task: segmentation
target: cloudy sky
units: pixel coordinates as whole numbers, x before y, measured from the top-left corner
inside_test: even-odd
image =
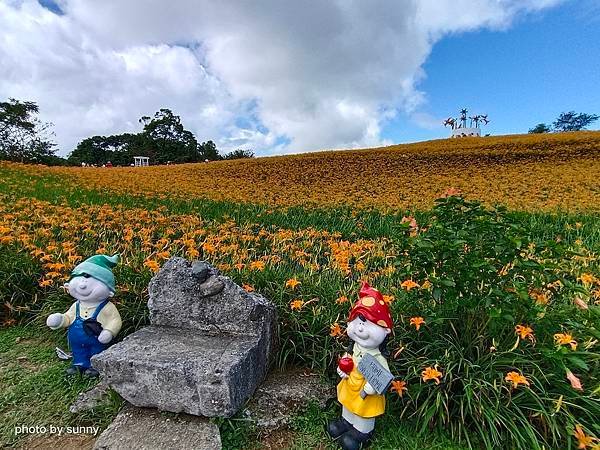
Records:
[[[521,132],[539,121],[551,121],[561,110],[598,107],[598,94],[584,94],[585,82],[597,90],[599,10],[597,0],[304,0],[298,1],[266,0],[245,1],[157,0],[0,0],[0,100],[10,97],[38,102],[44,120],[53,122],[61,154],[68,154],[83,137],[140,131],[139,118],[163,107],[171,108],[200,141],[213,139],[222,151],[247,147],[262,155],[380,145],[446,136],[447,132],[438,122],[465,105],[491,115],[495,133]],[[556,73],[575,68],[583,74],[579,78]],[[548,90],[558,81],[567,83],[550,96]],[[590,38],[596,39],[591,46],[581,47]]]

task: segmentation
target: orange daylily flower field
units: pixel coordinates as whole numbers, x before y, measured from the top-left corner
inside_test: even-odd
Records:
[[[80,186],[127,195],[143,195],[166,199],[206,198],[221,201],[264,204],[273,207],[302,206],[377,208],[381,210],[397,210],[401,208],[430,209],[434,200],[451,187],[490,204],[501,203],[513,209],[535,211],[543,210],[600,211],[600,191],[597,186],[600,175],[600,132],[578,132],[574,133],[505,136],[454,140],[446,139],[367,150],[334,151],[287,156],[143,168],[113,168],[109,170],[84,168],[53,168],[23,167],[25,171],[33,175],[41,173],[61,176],[69,186]]]
[[[438,140],[376,149],[326,152],[299,155],[144,168],[53,168],[0,162],[0,288],[3,328],[29,323],[42,329],[46,314],[66,309],[71,302],[60,287],[76,264],[93,253],[121,253],[122,259],[115,271],[118,291],[115,301],[124,319],[124,335],[146,323],[147,283],[171,255],[206,260],[250,291],[257,291],[274,301],[279,309],[280,341],[273,363],[275,367],[299,366],[316,370],[333,381],[335,362],[346,348],[345,320],[363,279],[382,291],[396,321],[388,343],[390,365],[396,376],[389,398],[388,412],[423,431],[436,427],[448,432],[455,441],[470,447],[592,448],[600,434],[600,350],[600,132],[570,133]]]

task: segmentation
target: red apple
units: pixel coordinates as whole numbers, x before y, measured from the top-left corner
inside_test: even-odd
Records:
[[[348,374],[352,371],[354,367],[354,363],[352,357],[350,356],[343,356],[338,362],[338,366],[344,373]]]

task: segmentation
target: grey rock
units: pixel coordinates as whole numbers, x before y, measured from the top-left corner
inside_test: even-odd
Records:
[[[74,403],[70,407],[69,409],[71,413],[78,413],[91,410],[101,404],[108,395],[110,388],[109,384],[103,379],[96,385],[87,391],[80,393]]]
[[[269,357],[274,345],[276,318],[275,307],[262,296],[248,293],[208,264],[208,277],[202,282],[193,275],[192,263],[180,258],[171,258],[149,284],[150,300],[151,326],[141,329],[92,358],[92,363],[115,391],[132,404],[141,407],[153,407],[177,413],[181,412],[212,417],[231,417],[245,403],[265,377],[269,364]]]
[[[168,449],[213,450],[221,450],[222,448],[218,427],[206,419],[184,415],[171,416],[154,410],[137,408],[127,404],[107,429],[97,439],[94,448],[96,450],[145,450]]]
[[[248,293],[229,278],[221,275],[216,269],[209,266],[209,276],[203,283],[193,276],[192,263],[182,258],[174,257],[169,260],[151,281],[148,288],[149,292],[148,306],[150,311],[150,322],[154,325],[193,329],[210,332],[221,331],[219,332],[260,336],[266,333],[273,333],[271,329],[275,322],[275,307],[263,297],[255,293]]]
[[[256,391],[252,399],[246,406],[244,410],[244,415],[251,420],[258,427],[268,431],[288,425],[293,417],[305,409],[311,402],[322,408],[326,405],[327,400],[335,397],[335,385],[323,379],[318,374],[297,370],[296,371],[272,372]]]
[[[203,283],[207,279],[210,274],[210,266],[206,262],[202,261],[195,261],[192,265],[192,275],[197,279],[199,283]]]

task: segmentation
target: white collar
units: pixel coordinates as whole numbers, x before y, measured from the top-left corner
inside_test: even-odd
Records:
[[[363,347],[359,344],[355,342],[353,350],[353,354],[357,356],[361,356],[366,353],[368,353],[372,355],[373,356],[377,356],[381,354],[379,349],[378,348],[372,349],[365,348]]]

